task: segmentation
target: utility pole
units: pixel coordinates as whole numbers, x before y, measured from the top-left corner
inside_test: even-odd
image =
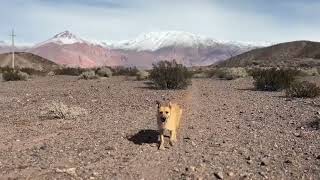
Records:
[[[12,30],[12,34],[10,35],[12,38],[12,67],[14,70],[15,66],[15,50],[14,39],[16,35],[14,34],[14,30]]]

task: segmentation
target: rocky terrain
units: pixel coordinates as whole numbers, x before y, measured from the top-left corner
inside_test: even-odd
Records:
[[[225,61],[219,63],[216,65],[223,67],[237,67],[260,66],[264,66],[268,67],[272,66],[285,67],[314,67],[320,65],[320,42],[306,41],[295,41],[291,42],[282,43],[267,47],[252,50],[239,55],[233,57]]]
[[[16,52],[15,55],[15,65],[16,67],[25,68],[31,68],[36,70],[47,71],[53,70],[59,67],[59,65],[47,59],[41,57],[37,55],[35,55],[31,53],[20,52]],[[7,67],[7,66],[11,67],[12,65],[12,54],[10,53],[3,53],[5,54],[0,54],[0,67]]]
[[[320,99],[286,99],[283,92],[261,92],[252,90],[252,80],[248,78],[228,81],[209,79],[196,79],[187,90],[177,91],[166,91],[150,89],[144,82],[128,80],[124,77],[115,77],[88,81],[66,76],[57,76],[53,77],[43,77],[21,82],[0,82],[0,179],[162,179],[302,179],[320,179],[320,131],[317,123],[320,104]],[[157,150],[156,111],[155,101],[165,96],[182,105],[184,109],[182,125],[176,146],[167,148],[163,151]],[[55,110],[61,113],[52,115]],[[312,79],[319,84],[318,79]],[[60,116],[69,111],[65,116]]]

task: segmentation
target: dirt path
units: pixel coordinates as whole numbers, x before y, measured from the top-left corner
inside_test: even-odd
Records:
[[[290,100],[283,98],[281,92],[261,92],[250,90],[253,82],[249,79],[241,79],[233,81],[225,81],[209,79],[196,79],[188,90],[180,91],[161,91],[148,89],[143,82],[128,81],[121,77],[88,81],[80,81],[73,77],[58,76],[50,78],[41,78],[26,82],[12,82],[0,84],[0,178],[37,179],[213,179],[221,178],[229,179],[320,179],[320,132],[312,124],[315,112],[319,111],[320,99]],[[155,100],[163,96],[167,96],[184,106],[183,122],[177,145],[160,152],[157,148],[157,130],[155,117],[156,109]],[[75,119],[61,120],[43,120],[39,118],[40,107],[53,101],[59,101],[71,106],[79,106],[87,110],[88,114]]]

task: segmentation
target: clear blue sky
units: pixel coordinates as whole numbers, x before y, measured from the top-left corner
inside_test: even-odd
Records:
[[[8,40],[10,31],[14,27],[18,36],[17,37],[18,42],[23,43],[33,43],[45,40],[62,31],[69,30],[83,38],[101,40],[120,40],[132,38],[143,32],[155,31],[178,30],[185,31],[223,40],[254,41],[271,41],[276,42],[298,40],[309,40],[320,41],[320,0],[9,0],[0,0],[0,40]]]

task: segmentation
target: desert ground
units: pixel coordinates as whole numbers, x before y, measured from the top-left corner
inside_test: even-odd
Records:
[[[144,81],[136,81],[121,77],[104,78],[93,80],[79,80],[75,77],[67,76],[56,76],[52,77],[38,77],[28,81],[14,82],[0,82],[0,179],[150,179],[291,179],[320,179],[320,132],[317,122],[317,114],[320,110],[320,99],[287,99],[282,92],[262,92],[253,90],[252,79],[246,78],[229,81],[213,79],[194,79],[188,89],[179,91],[150,89]],[[182,126],[178,135],[178,142],[173,148],[167,143],[164,152],[157,149],[156,100],[166,96],[174,102],[181,104],[184,109]],[[69,107],[80,108],[80,113],[72,117],[60,119],[43,117],[47,106],[54,103],[63,103]],[[312,78],[315,82],[320,83],[320,79]]]

